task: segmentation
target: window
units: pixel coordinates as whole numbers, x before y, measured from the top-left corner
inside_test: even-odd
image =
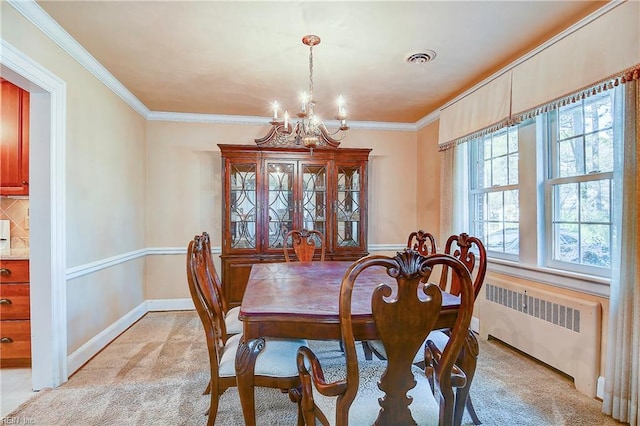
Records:
[[[519,202],[518,173],[519,168],[518,141],[518,127],[508,127],[470,142],[471,151],[470,196],[472,222],[471,227],[474,231],[474,235],[479,236],[493,256],[516,259],[519,252]]]
[[[468,180],[469,184],[469,229],[484,242],[490,258],[517,262],[519,268],[549,272],[546,268],[589,275],[596,280],[610,276],[613,236],[614,174],[619,166],[615,161],[622,146],[623,112],[623,91],[621,86],[594,94],[548,112],[540,114],[515,126],[504,128],[473,140],[465,145],[469,156]],[[461,168],[458,173],[467,173]]]
[[[600,275],[608,275],[611,263],[612,231],[612,208],[614,160],[614,149],[621,144],[620,125],[622,118],[621,110],[617,106],[616,97],[623,93],[617,90],[607,90],[546,114],[548,161],[546,188],[547,237],[548,241],[547,261],[549,266]]]

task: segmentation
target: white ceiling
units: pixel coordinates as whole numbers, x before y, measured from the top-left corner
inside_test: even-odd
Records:
[[[591,1],[359,1],[355,2],[209,1],[38,1],[39,5],[107,69],[151,111],[161,111],[250,116],[270,116],[270,103],[277,99],[293,116],[299,107],[298,97],[309,84],[309,49],[300,42],[305,34],[316,34],[323,40],[314,50],[314,95],[320,117],[334,118],[336,97],[341,93],[346,100],[349,120],[414,123],[466,90],[515,60],[606,3]],[[437,52],[436,60],[423,64],[408,64],[407,55],[427,49]]]

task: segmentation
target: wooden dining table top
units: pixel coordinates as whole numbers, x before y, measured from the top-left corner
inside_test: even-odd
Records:
[[[307,262],[261,263],[253,265],[242,301],[239,317],[244,323],[244,334],[246,339],[270,337],[321,339],[340,339],[339,300],[341,283],[345,273],[353,262],[347,261]],[[356,339],[373,339],[377,337],[371,309],[371,296],[373,288],[383,282],[395,288],[396,280],[388,275],[385,268],[367,268],[358,278],[354,287],[352,298],[352,316]],[[459,298],[443,291],[443,307],[437,324],[438,328],[450,327],[454,324],[459,304]]]

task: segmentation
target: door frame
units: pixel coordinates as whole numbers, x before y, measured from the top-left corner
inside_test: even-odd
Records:
[[[66,125],[66,82],[0,37],[0,75],[7,80],[30,92],[30,241],[30,289],[32,360],[32,385],[34,390],[58,386],[68,380],[67,340],[66,255],[65,165]]]

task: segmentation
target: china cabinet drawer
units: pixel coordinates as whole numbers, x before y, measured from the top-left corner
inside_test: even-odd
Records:
[[[29,282],[29,260],[0,260],[0,283],[12,283]]]
[[[0,320],[28,320],[30,317],[30,291],[29,284],[25,283],[17,284],[0,284]],[[4,323],[2,323],[2,326],[4,330]]]
[[[30,323],[28,320],[22,320],[20,321],[4,321],[0,324],[1,328],[0,335],[0,357],[4,363],[5,360],[25,359],[31,357],[31,346]]]

